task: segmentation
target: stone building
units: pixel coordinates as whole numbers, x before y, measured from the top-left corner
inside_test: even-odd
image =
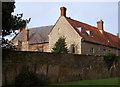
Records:
[[[40,27],[27,29],[28,28],[23,28],[19,30],[19,32],[11,41],[12,44],[17,47],[17,50],[26,51],[34,51],[47,52],[51,52],[54,45],[58,39],[59,37],[64,36],[66,39],[67,47],[69,51],[69,53],[82,54],[89,54],[98,55],[102,55],[106,50],[114,52],[117,56],[120,52],[120,40],[119,36],[115,35],[109,33],[104,30],[104,22],[101,20],[96,23],[97,25],[97,27],[92,26],[88,24],[78,21],[66,16],[66,10],[68,10],[64,7],[61,7],[60,10],[60,16],[55,25],[47,26]]]

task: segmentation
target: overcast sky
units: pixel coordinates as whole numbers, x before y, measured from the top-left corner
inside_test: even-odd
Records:
[[[109,32],[115,34],[118,32],[118,2],[17,2],[15,3],[16,7],[14,14],[23,13],[24,15],[24,19],[32,18],[31,19],[31,20],[29,24],[28,23],[28,28],[38,27],[43,26],[54,25],[56,22],[60,15],[60,7],[64,6],[65,7],[67,8],[67,17],[71,17],[73,19],[89,24],[93,26],[96,26],[96,22],[102,19],[104,22],[104,29]]]

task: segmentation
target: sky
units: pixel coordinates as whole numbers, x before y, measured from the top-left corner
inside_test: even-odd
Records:
[[[93,26],[97,26],[97,21],[102,20],[104,21],[104,30],[113,34],[116,34],[118,31],[118,2],[16,2],[15,5],[16,7],[13,14],[16,14],[23,13],[24,16],[23,17],[24,19],[28,19],[31,18],[31,20],[29,24],[27,25],[29,29],[30,28],[43,26],[54,25],[58,19],[60,15],[60,7],[62,7],[63,6],[67,8],[67,17],[71,17],[73,19],[89,24]]]

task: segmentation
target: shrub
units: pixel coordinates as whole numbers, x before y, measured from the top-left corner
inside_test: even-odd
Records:
[[[15,85],[20,86],[29,86],[36,85],[38,83],[38,79],[36,74],[31,72],[27,70],[24,70],[26,71],[22,71],[16,78],[15,81]]]
[[[54,48],[51,49],[53,49],[52,52],[55,53],[68,53],[67,45],[65,41],[65,37],[60,37],[56,43],[55,42]]]
[[[108,69],[109,70],[113,64],[114,61],[116,57],[114,53],[110,51],[105,51],[104,54],[104,59],[107,65]]]
[[[41,74],[37,75],[36,73],[31,72],[27,70],[26,70],[24,71],[23,71],[17,76],[15,80],[15,84],[16,86],[20,86],[23,87],[24,85],[24,87],[28,86],[32,86],[45,85],[49,83],[49,78],[45,75]]]

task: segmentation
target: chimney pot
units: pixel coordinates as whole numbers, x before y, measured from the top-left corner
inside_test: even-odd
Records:
[[[99,21],[97,21],[97,27],[100,31],[102,34],[104,30],[103,25],[104,22],[101,20]]]
[[[119,37],[119,33],[117,33],[118,38]]]
[[[66,18],[66,10],[68,10],[64,7],[61,7],[60,9],[61,11],[60,16],[65,16]]]

